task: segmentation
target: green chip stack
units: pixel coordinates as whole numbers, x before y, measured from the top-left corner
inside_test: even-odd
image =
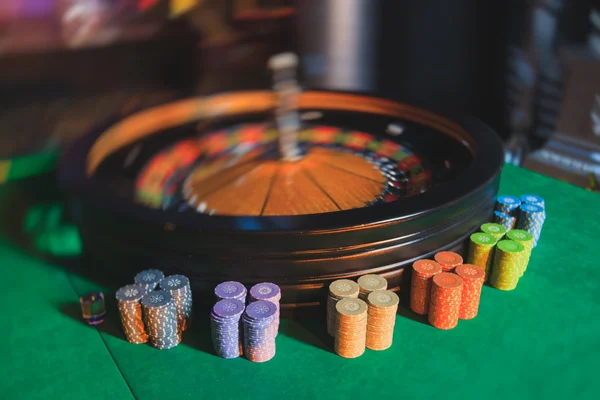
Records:
[[[522,274],[523,266],[527,256],[527,252],[522,244],[511,240],[502,240],[497,243],[493,262],[493,266],[489,280],[490,284],[496,288],[502,290],[511,290],[515,289]]]
[[[529,233],[523,230],[514,229],[508,232],[506,238],[522,244],[526,251],[524,262],[522,267],[521,276],[523,276],[523,273],[526,271],[529,260],[534,244],[534,237]]]
[[[496,239],[492,236],[486,233],[479,232],[471,235],[469,249],[467,259],[467,263],[481,267],[485,272],[485,280],[488,279],[492,263],[493,257],[494,246],[496,243]]]
[[[482,225],[481,226],[481,231],[490,235],[495,238],[496,242],[500,240],[504,237],[507,232],[507,230],[503,225],[495,223],[486,223]]]

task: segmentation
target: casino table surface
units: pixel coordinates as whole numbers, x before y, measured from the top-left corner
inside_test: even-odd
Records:
[[[251,399],[316,398],[340,399],[370,396],[392,398],[512,398],[535,399],[600,398],[597,379],[600,362],[600,271],[598,257],[600,230],[600,196],[567,184],[507,165],[502,173],[501,194],[536,193],[546,198],[548,216],[538,247],[534,250],[528,270],[514,292],[504,292],[488,287],[484,287],[479,316],[472,321],[461,321],[455,330],[438,331],[404,308],[398,311],[393,348],[383,352],[368,351],[359,359],[347,360],[334,354],[322,320],[282,321],[275,359],[263,364],[254,364],[244,359],[224,360],[212,354],[207,318],[197,317],[193,329],[185,333],[184,343],[172,350],[160,351],[147,346],[128,344],[121,333],[112,295],[103,286],[55,263],[40,259],[19,248],[6,238],[0,242],[0,259],[4,283],[0,293],[0,359],[4,368],[0,378],[0,399],[80,399],[86,397],[101,399],[177,399],[182,398]],[[99,328],[89,327],[81,321],[77,296],[91,290],[106,290],[109,316]]]

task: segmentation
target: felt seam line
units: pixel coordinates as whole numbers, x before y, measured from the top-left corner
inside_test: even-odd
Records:
[[[101,332],[96,328],[95,329],[97,333],[101,339],[115,366],[121,375],[123,380],[127,386],[133,398],[137,400],[138,398],[134,393],[129,383],[125,377],[108,345]],[[79,292],[76,288],[71,278],[71,274],[65,271],[68,281],[70,285],[76,294],[79,295]]]

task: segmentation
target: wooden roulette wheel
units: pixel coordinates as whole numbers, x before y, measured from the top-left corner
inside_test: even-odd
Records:
[[[109,272],[128,279],[141,269],[152,267],[189,276],[198,300],[212,300],[212,288],[223,280],[237,280],[247,285],[268,280],[283,287],[282,312],[315,308],[325,297],[327,284],[334,280],[375,272],[387,278],[392,289],[400,288],[402,269],[414,260],[440,250],[459,248],[470,233],[491,217],[503,159],[502,143],[490,129],[476,120],[453,121],[423,109],[380,98],[336,92],[306,92],[299,94],[298,109],[303,120],[296,139],[301,156],[294,162],[282,160],[277,147],[279,132],[272,120],[276,97],[272,91],[247,91],[182,100],[141,111],[80,138],[64,156],[60,177],[71,195],[85,250]]]

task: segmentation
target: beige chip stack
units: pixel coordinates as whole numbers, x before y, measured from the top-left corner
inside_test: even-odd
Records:
[[[359,292],[359,286],[355,281],[344,279],[338,280],[331,283],[329,287],[329,293],[327,301],[327,330],[330,335],[334,337],[336,330],[336,318],[337,313],[336,308],[336,304],[341,300],[345,298],[358,298]]]
[[[399,300],[398,296],[392,291],[385,290],[372,292],[368,297],[368,302],[366,342],[366,347],[372,350],[385,350],[392,346],[394,329]]]
[[[359,295],[358,297],[364,301],[366,301],[370,293],[374,291],[383,290],[387,290],[387,281],[385,278],[372,274],[368,274],[370,275],[365,275],[358,278],[359,291]]]

